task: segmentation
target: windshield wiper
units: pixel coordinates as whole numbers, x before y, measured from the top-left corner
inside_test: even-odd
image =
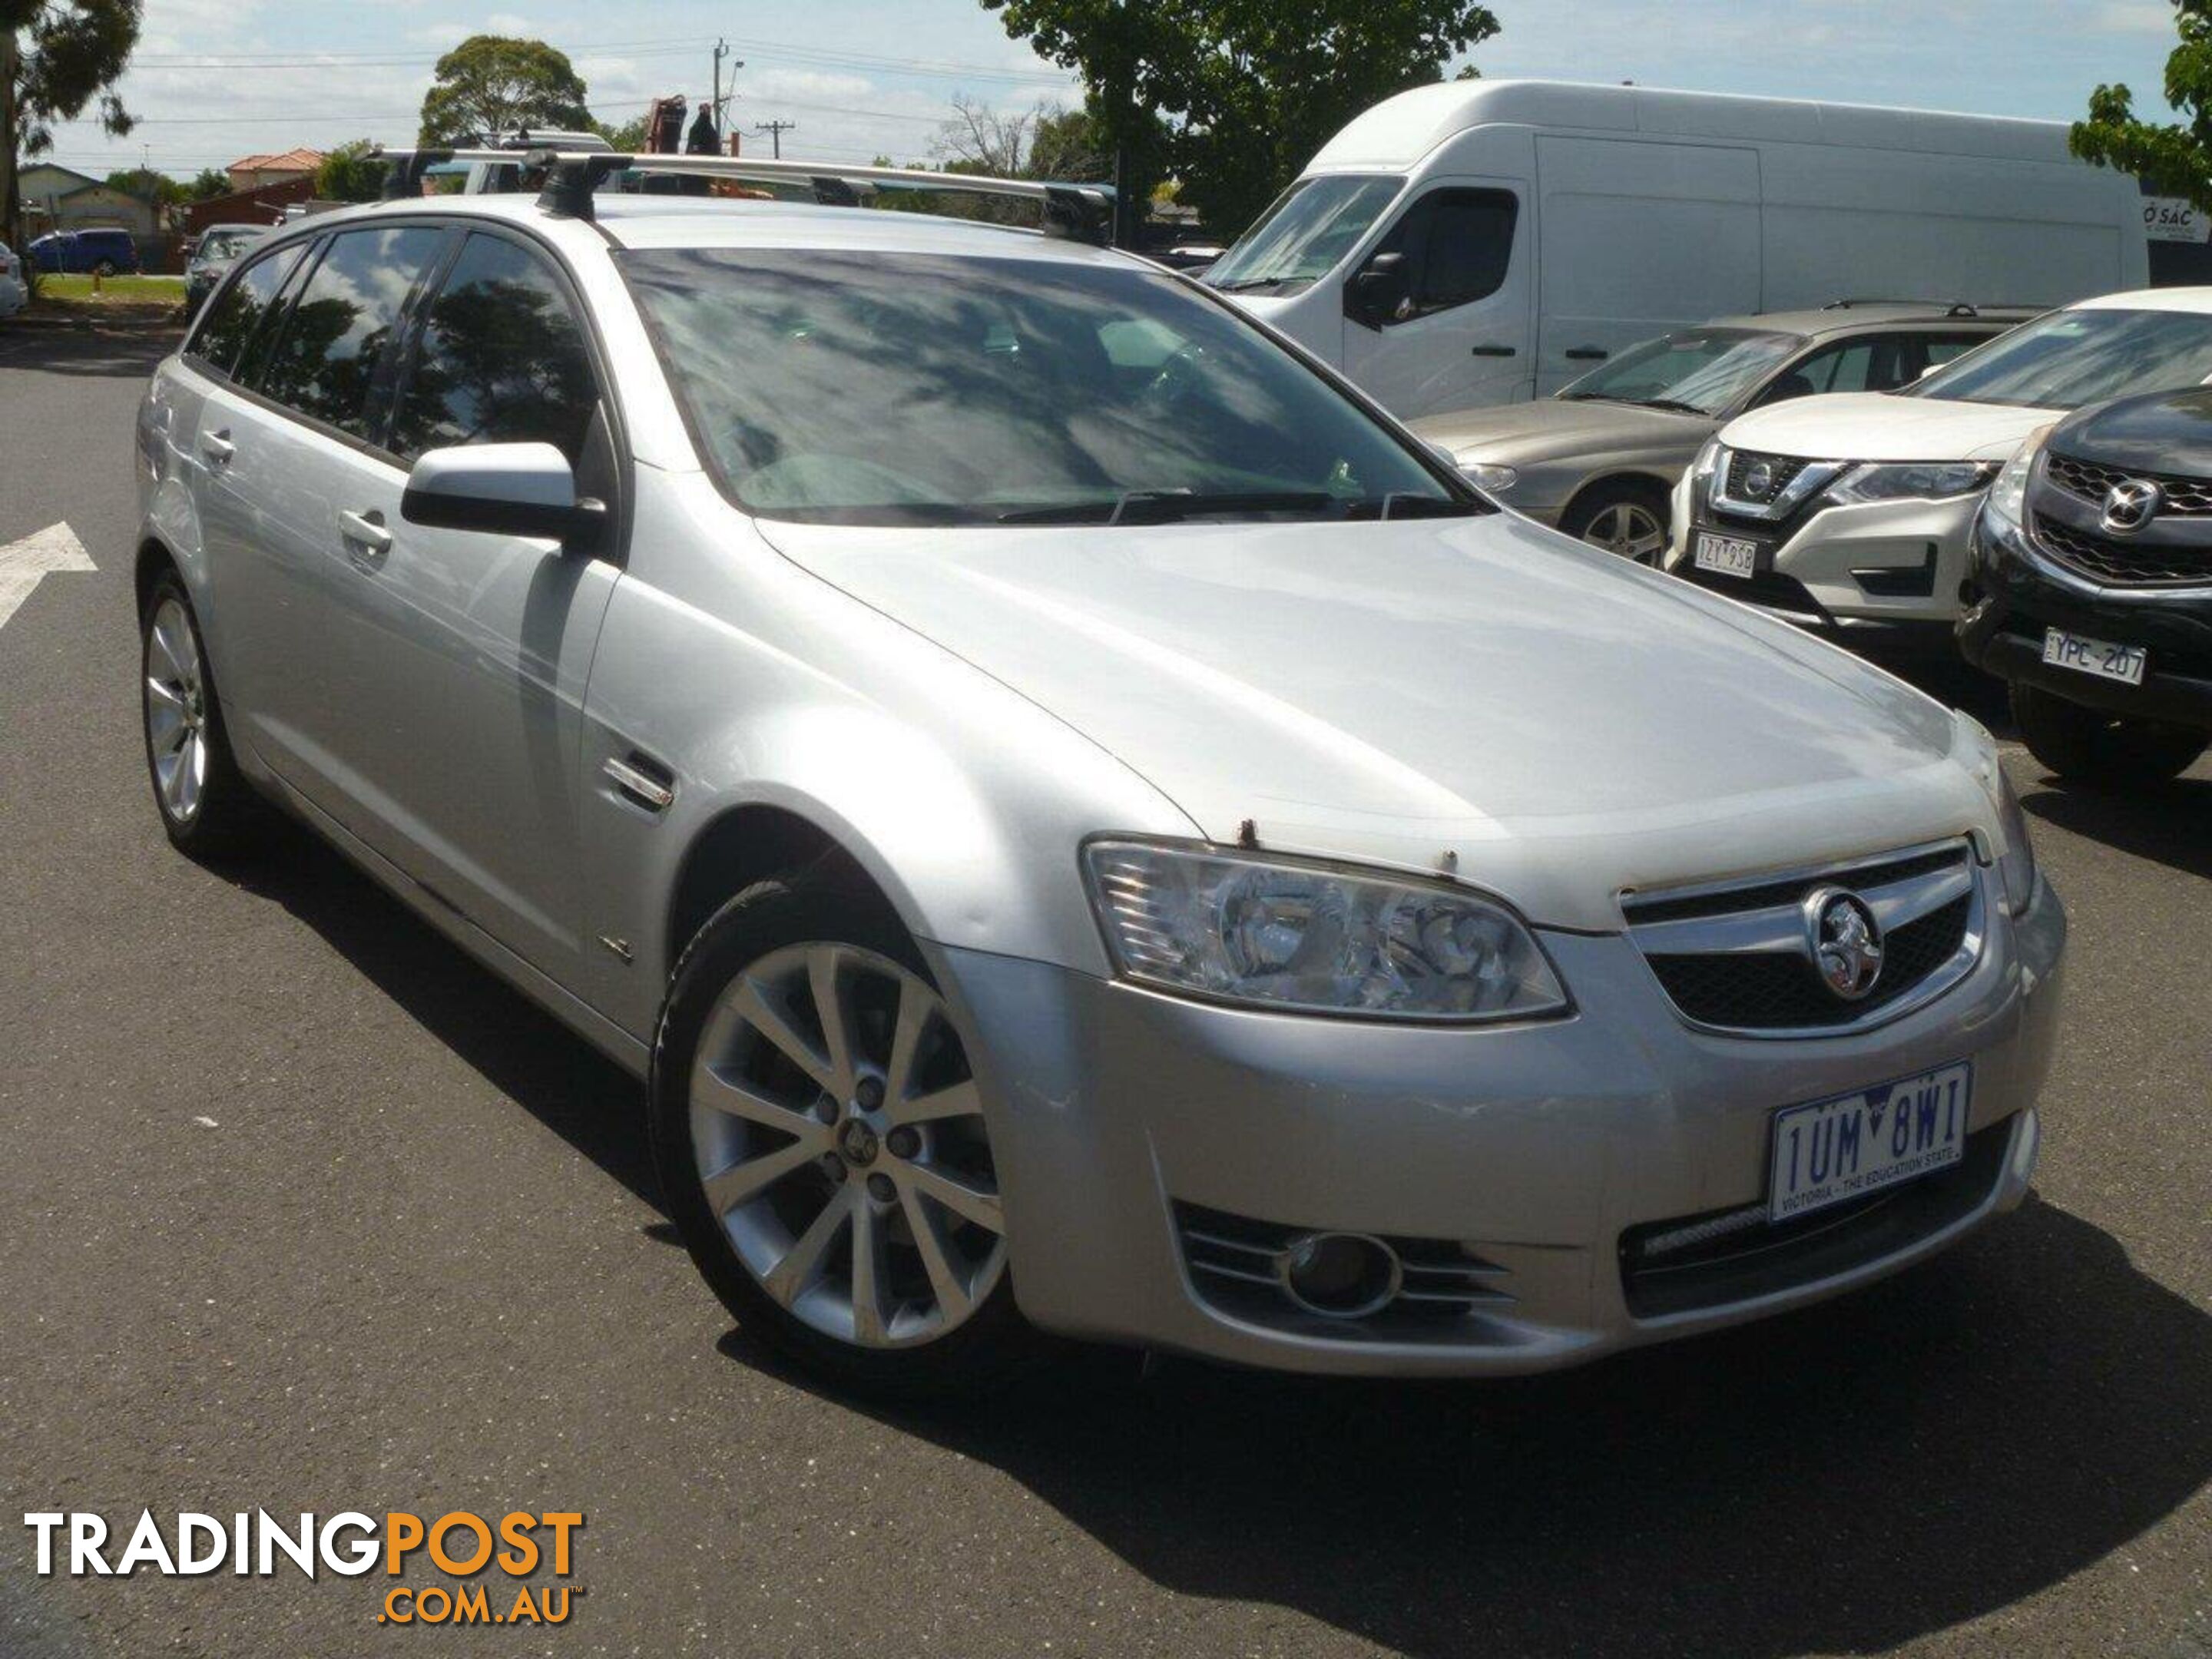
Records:
[[[1711,416],[1711,411],[1687,401],[1664,398],[1636,400],[1644,406],[1704,416]]]
[[[1182,490],[1137,489],[1125,492],[1112,501],[1095,501],[1000,514],[998,521],[1003,524],[1098,523],[1112,526],[1127,522],[1162,523],[1212,514],[1314,512],[1341,504],[1341,499],[1324,491],[1224,492],[1202,493]]]
[[[1223,293],[1237,293],[1253,291],[1260,289],[1278,287],[1299,279],[1292,276],[1276,276],[1242,278],[1222,282],[1208,282],[1208,285]]]

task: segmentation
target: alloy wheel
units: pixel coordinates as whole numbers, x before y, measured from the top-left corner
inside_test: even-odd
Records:
[[[145,720],[159,796],[164,812],[177,824],[190,824],[198,815],[207,782],[210,759],[204,672],[196,633],[184,605],[173,596],[162,599],[153,616],[147,640],[144,686]]]
[[[1583,540],[1647,566],[1656,566],[1663,551],[1666,539],[1664,526],[1648,507],[1634,501],[1617,501],[1601,509],[1583,529]]]
[[[779,949],[746,967],[725,989],[705,1023],[689,1085],[694,1158],[707,1203],[741,1263],[770,1297],[817,1332],[866,1348],[911,1346],[935,1340],[960,1326],[987,1300],[1006,1268],[1001,1205],[977,1091],[960,1040],[935,989],[897,962],[856,945],[817,941]]]

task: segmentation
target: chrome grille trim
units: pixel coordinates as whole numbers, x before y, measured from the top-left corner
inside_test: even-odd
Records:
[[[1754,520],[1777,521],[1785,519],[1844,471],[1846,464],[1761,453],[1722,449],[1717,456],[1708,489],[1707,504],[1713,512]],[[1765,463],[1771,471],[1774,481],[1763,496],[1736,494],[1743,474],[1756,463]]]
[[[1863,859],[1709,884],[1623,893],[1621,902],[1628,935],[1679,1018],[1692,1029],[1753,1039],[1789,1040],[1851,1035],[1896,1020],[1932,1002],[1966,977],[1981,957],[1987,929],[1986,878],[1969,842],[1962,839],[1905,848]],[[1850,1004],[1837,1001],[1838,1018],[1816,1023],[1742,1024],[1704,1018],[1681,1002],[1662,970],[1674,962],[1686,966],[1735,957],[1765,966],[1783,958],[1801,962],[1809,980],[1814,971],[1806,938],[1803,899],[1816,888],[1836,885],[1856,893],[1874,913],[1886,939],[1914,925],[1958,927],[1958,945],[1904,986],[1853,1016]],[[1963,925],[1953,911],[1964,904]]]
[[[2160,516],[2181,517],[2212,517],[2212,480],[2115,467],[2052,453],[2045,455],[2045,474],[2055,487],[2094,507],[2102,507],[2108,492],[2116,484],[2130,480],[2157,483],[2165,495]]]

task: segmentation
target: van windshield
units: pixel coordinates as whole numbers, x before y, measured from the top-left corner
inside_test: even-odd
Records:
[[[1332,175],[1302,179],[1293,183],[1206,273],[1205,281],[1224,292],[1285,295],[1301,291],[1334,269],[1361,239],[1403,186],[1400,178]]]
[[[708,465],[742,507],[763,517],[860,525],[1152,524],[1192,520],[1354,520],[1456,514],[1487,510],[1401,437],[1234,312],[1171,277],[1129,264],[895,253],[751,249],[643,249],[617,255]]]
[[[1710,416],[1718,415],[1758,384],[1773,368],[1806,344],[1804,337],[1778,331],[1711,328],[1680,331],[1632,346],[1601,368],[1570,384],[1557,395],[1563,399],[1620,402]]]
[[[1901,394],[1962,401],[2069,410],[2130,392],[2161,391],[2200,384],[2212,377],[2212,315],[2176,311],[2097,308],[2055,311],[2020,326],[1918,381]]]

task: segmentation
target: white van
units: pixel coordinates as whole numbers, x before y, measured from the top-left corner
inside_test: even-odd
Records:
[[[1531,398],[1554,391],[1632,343],[1719,315],[1814,307],[1844,297],[2051,306],[2148,282],[2141,199],[2134,179],[2070,158],[2063,124],[1603,85],[1479,80],[1422,87],[1377,104],[1332,138],[1304,173],[1207,272],[1205,279],[1343,371],[1404,417]]]

